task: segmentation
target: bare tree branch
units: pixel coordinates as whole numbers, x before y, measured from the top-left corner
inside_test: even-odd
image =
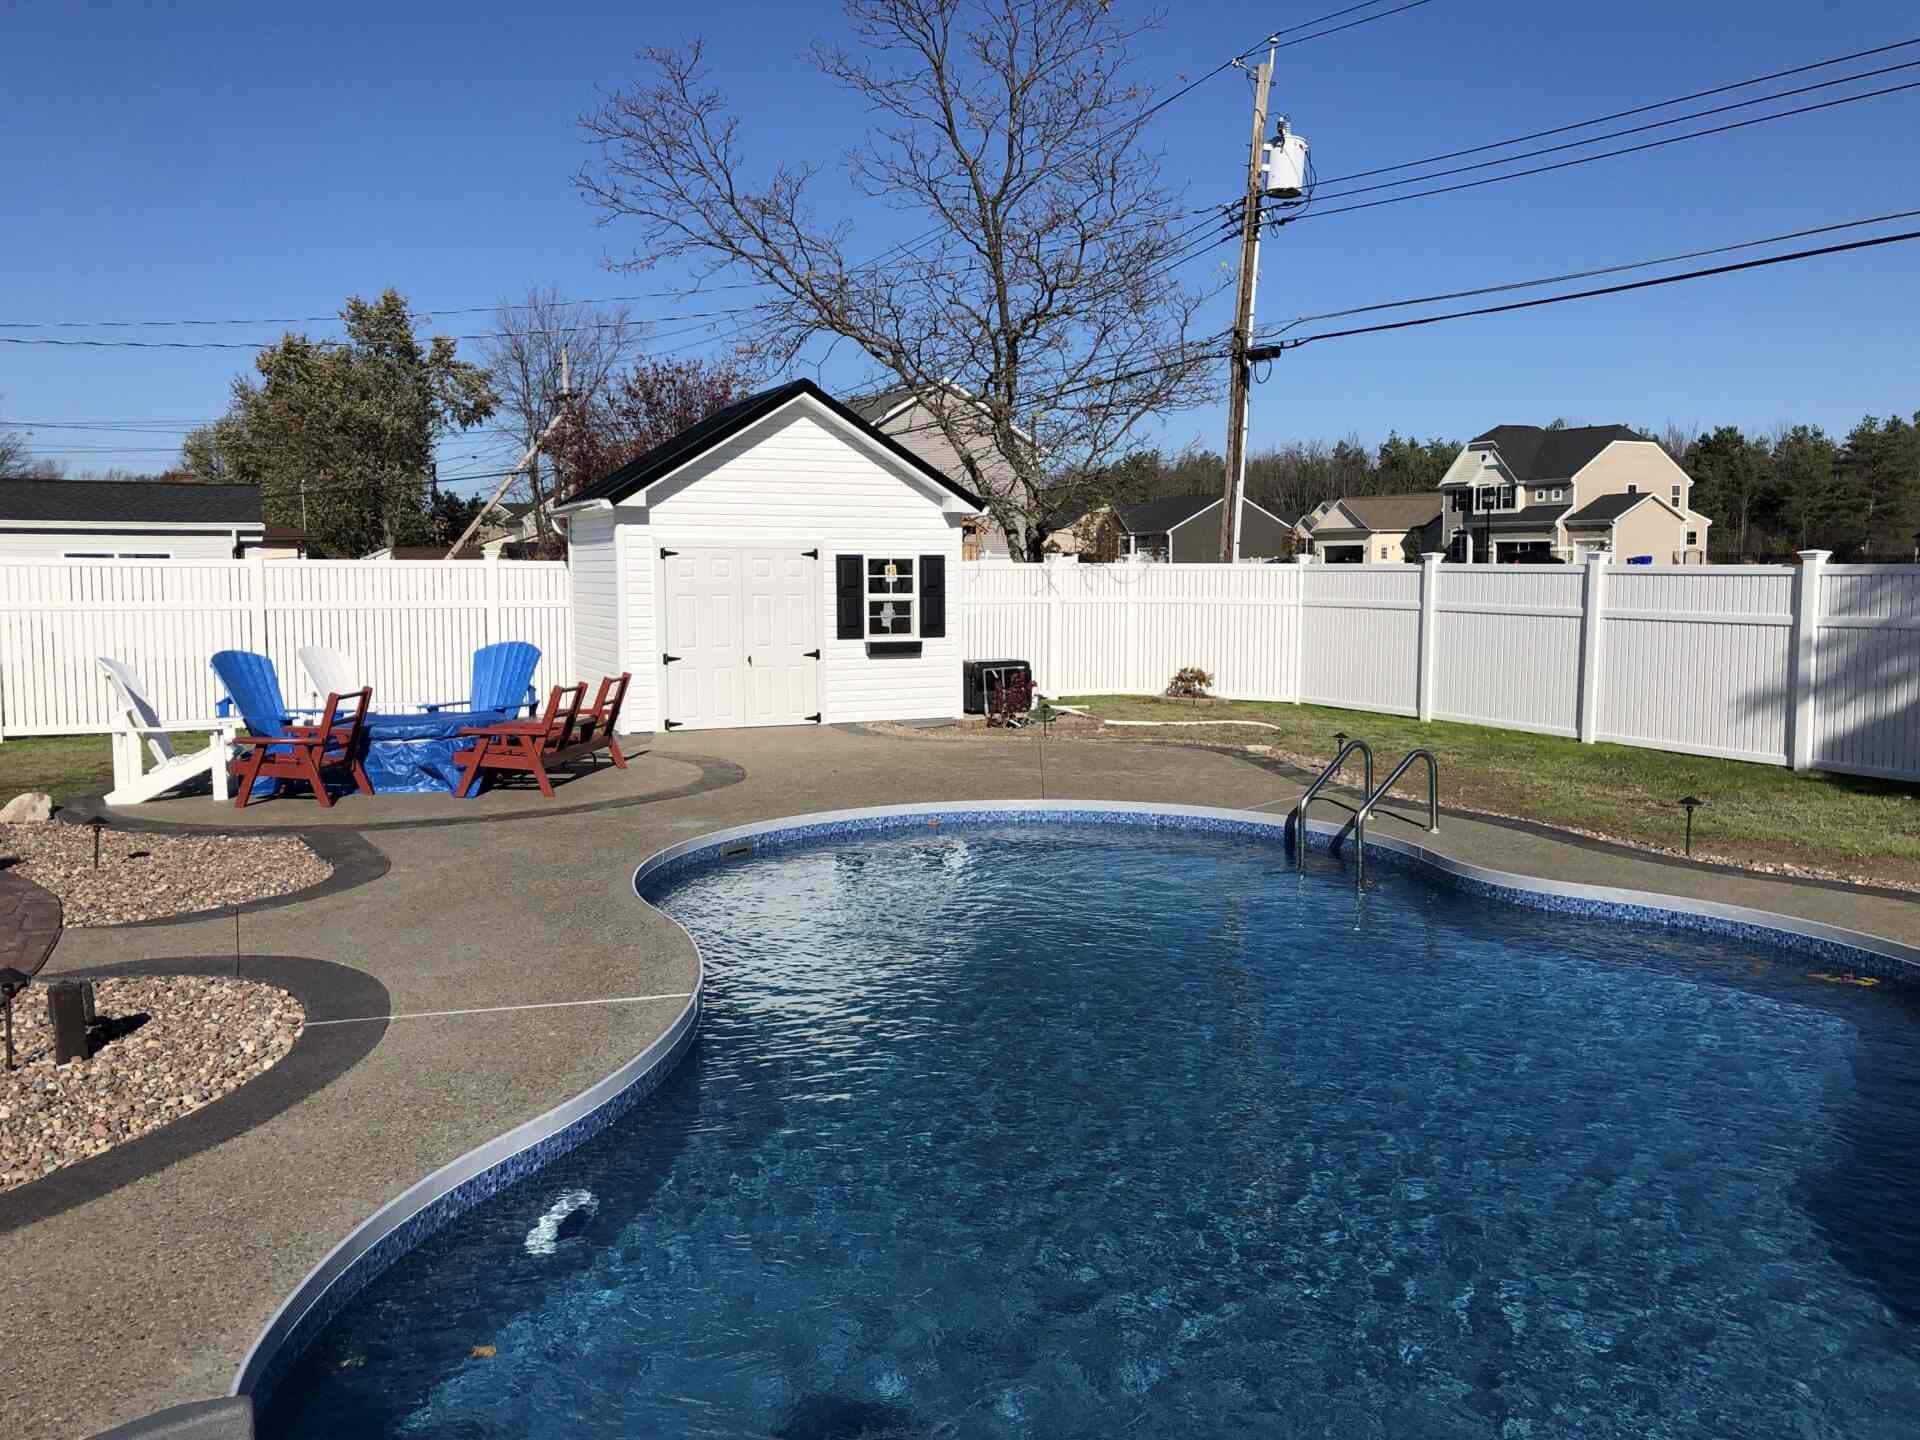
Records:
[[[709,81],[703,44],[645,52],[650,76],[581,121],[595,152],[577,184],[605,221],[636,221],[641,243],[630,268],[683,259],[707,276],[725,269],[758,283],[761,297],[744,318],[742,337],[767,368],[789,368],[817,342],[850,342],[870,361],[880,382],[915,392],[975,488],[1021,554],[1035,554],[1064,493],[1093,482],[1147,419],[1201,402],[1216,392],[1215,351],[1191,333],[1206,292],[1182,285],[1173,270],[1191,249],[1154,156],[1136,143],[1148,92],[1132,79],[1131,45],[1156,22],[1118,19],[1101,0],[847,0],[845,40],[812,47],[814,65],[868,106],[876,123],[844,161],[854,191],[926,220],[926,234],[861,263],[848,257],[854,226],[812,195],[821,165],[764,160],[770,147],[748,140],[723,91]]]

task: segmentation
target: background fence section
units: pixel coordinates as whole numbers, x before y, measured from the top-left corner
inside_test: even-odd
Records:
[[[1920,566],[1835,566],[1811,551],[1799,566],[1639,567],[1593,563],[1580,567],[1405,565],[1029,565],[987,560],[952,567],[950,612],[967,659],[1027,659],[1046,694],[1160,694],[1177,669],[1201,666],[1224,698],[1316,703],[1895,779],[1920,780]],[[401,708],[464,695],[472,650],[497,639],[530,639],[544,653],[536,684],[543,689],[572,675],[570,578],[565,564],[541,562],[0,561],[0,736],[105,731],[109,694],[94,657],[120,657],[146,677],[166,718],[210,715],[217,694],[207,657],[223,647],[262,650],[275,660],[291,704],[313,701],[297,650],[316,643],[342,651],[363,668],[380,705]]]
[[[963,565],[957,612],[966,657],[1028,659],[1047,694],[1160,693],[1176,670],[1194,664],[1214,674],[1221,697],[1309,703],[1455,721],[1755,761],[1920,781],[1920,566],[1833,566],[1811,551],[1801,566],[1647,567],[1593,563],[1580,567],[1408,565],[1028,565],[988,561]]]
[[[125,660],[147,681],[164,719],[210,716],[221,693],[207,663],[215,651],[231,648],[260,651],[273,658],[290,705],[313,703],[313,690],[297,660],[300,647],[319,644],[339,650],[361,667],[380,707],[402,708],[465,696],[474,648],[501,639],[528,639],[543,651],[536,686],[583,678],[571,675],[570,585],[565,563],[472,561],[427,564],[374,561],[4,561],[0,563],[0,736],[104,732],[111,722],[109,689],[95,662],[100,655]]]

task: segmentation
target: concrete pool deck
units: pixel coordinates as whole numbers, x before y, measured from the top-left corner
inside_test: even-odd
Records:
[[[359,830],[388,861],[387,871],[354,887],[243,913],[239,946],[250,954],[308,956],[361,970],[388,990],[392,1017],[374,1048],[328,1084],[231,1138],[47,1217],[8,1228],[8,1196],[0,1196],[0,1341],[29,1360],[0,1368],[0,1433],[20,1439],[87,1434],[169,1404],[221,1395],[269,1315],[331,1247],[367,1216],[437,1167],[582,1090],[634,1056],[663,1031],[683,1002],[693,982],[696,960],[682,931],[632,898],[632,867],[658,848],[729,826],[805,812],[922,801],[1048,798],[1287,809],[1301,780],[1248,754],[1148,743],[1025,739],[945,743],[813,729],[684,733],[641,745],[628,772],[603,767],[544,801],[535,793],[499,795],[470,816],[439,796],[344,802],[327,813],[302,800],[227,809],[194,799],[138,808],[130,817],[241,830],[317,824]],[[1465,861],[1524,875],[1746,905],[1920,945],[1917,897],[1727,872],[1569,839],[1531,828],[1448,815],[1438,836],[1384,817],[1373,827]],[[203,921],[64,932],[43,974],[142,960],[233,956],[234,918],[228,912]]]

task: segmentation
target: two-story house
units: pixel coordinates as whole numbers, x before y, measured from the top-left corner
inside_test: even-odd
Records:
[[[1709,519],[1691,510],[1691,479],[1657,442],[1622,425],[1544,429],[1536,426],[1500,425],[1476,437],[1463,448],[1441,481],[1440,543],[1448,559],[1458,562],[1529,563],[1577,562],[1588,551],[1607,550],[1623,560],[1667,564],[1706,564]]]
[[[926,396],[902,385],[848,401],[850,409],[943,473],[962,485],[975,484],[943,430]],[[1015,484],[1012,467],[993,445],[990,416],[976,396],[956,384],[941,385],[939,400],[969,439],[969,446],[981,468],[979,481],[988,500],[1009,493]],[[963,525],[962,559],[1007,558],[1012,548],[1009,536],[989,513],[983,513]]]

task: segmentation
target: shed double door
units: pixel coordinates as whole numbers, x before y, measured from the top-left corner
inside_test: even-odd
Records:
[[[663,604],[664,719],[669,729],[788,725],[818,721],[819,615],[822,594],[817,555],[796,548],[766,549],[665,546],[662,554]]]

